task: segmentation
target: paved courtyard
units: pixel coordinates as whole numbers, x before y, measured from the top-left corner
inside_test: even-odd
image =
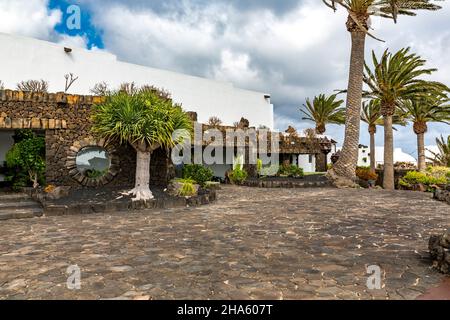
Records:
[[[447,204],[433,201],[429,194],[362,190],[313,189],[253,189],[226,186],[219,193],[219,200],[216,204],[199,208],[185,208],[163,211],[55,217],[0,221],[0,298],[9,299],[271,299],[414,299],[442,282],[445,278],[430,268],[427,252],[427,244],[430,234],[441,232],[449,226],[450,208]],[[366,268],[370,265],[378,265],[382,271],[382,290],[368,290]],[[67,269],[71,265],[78,265],[81,272],[81,290],[69,290],[66,285]]]

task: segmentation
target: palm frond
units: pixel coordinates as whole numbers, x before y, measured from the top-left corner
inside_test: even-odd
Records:
[[[124,90],[120,90],[108,96],[105,102],[95,106],[92,115],[93,125],[92,129],[93,133],[109,140],[116,140],[121,143],[129,143],[134,146],[139,145],[146,145],[151,151],[159,146],[169,148],[179,141],[174,141],[172,135],[174,131],[184,129],[191,133],[192,129],[192,124],[186,113],[182,110],[180,106],[174,105],[165,92],[152,88],[152,90],[133,90],[130,94]]]
[[[345,102],[342,100],[338,100],[336,94],[329,96],[322,94],[313,98],[313,102],[308,97],[306,100],[306,104],[303,105],[303,109],[300,109],[301,113],[305,116],[301,119],[311,121],[316,123],[317,131],[324,131],[327,124],[343,124],[345,121],[345,109],[341,105]]]
[[[447,137],[446,141],[442,135],[441,137],[436,139],[436,143],[439,151],[435,153],[430,150],[427,150],[434,156],[428,158],[432,163],[439,166],[443,166],[450,167],[450,136]]]

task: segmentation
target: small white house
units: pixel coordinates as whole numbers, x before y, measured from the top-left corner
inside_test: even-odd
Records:
[[[401,162],[410,163],[417,166],[417,159],[411,155],[406,153],[400,148],[394,148],[394,163]],[[358,159],[358,166],[366,167],[370,165],[370,149],[368,146],[360,145]],[[376,166],[384,164],[384,147],[376,147],[375,152]]]

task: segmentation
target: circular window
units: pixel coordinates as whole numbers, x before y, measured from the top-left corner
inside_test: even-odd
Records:
[[[108,152],[103,148],[96,146],[90,146],[82,149],[77,153],[76,160],[76,166],[79,172],[85,177],[91,179],[100,179],[108,173],[111,166],[111,159]]]

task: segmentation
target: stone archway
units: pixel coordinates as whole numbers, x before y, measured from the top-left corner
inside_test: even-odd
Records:
[[[88,187],[95,187],[107,185],[116,177],[121,170],[120,165],[120,161],[115,148],[112,144],[108,144],[103,138],[98,140],[92,137],[87,137],[85,138],[74,142],[67,153],[67,159],[65,165],[69,172],[70,177],[83,186]],[[90,177],[81,172],[77,164],[77,156],[84,148],[94,147],[103,149],[107,154],[110,160],[110,164],[109,167],[103,175],[96,177]]]

